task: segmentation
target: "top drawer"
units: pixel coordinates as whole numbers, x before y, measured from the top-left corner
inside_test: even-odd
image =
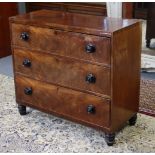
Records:
[[[43,52],[46,52],[55,54],[74,58],[92,62],[93,63],[100,63],[104,65],[109,65],[110,63],[110,38],[102,37],[71,32],[67,32],[59,30],[50,29],[24,25],[19,24],[15,24],[13,23],[11,28],[12,34],[12,44],[16,46],[24,47],[33,50],[39,50]]]

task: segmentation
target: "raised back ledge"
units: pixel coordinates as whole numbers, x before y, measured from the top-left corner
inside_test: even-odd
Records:
[[[76,13],[72,13],[60,11],[46,10],[38,10],[40,11],[35,11],[33,12],[15,16],[9,18],[9,21],[13,23],[28,25],[40,27],[44,27],[49,28],[75,32],[89,34],[94,35],[98,35],[102,36],[111,37],[113,33],[122,29],[122,28],[126,28],[138,22],[140,22],[140,20],[134,19],[130,19],[114,18],[101,16],[91,15]]]

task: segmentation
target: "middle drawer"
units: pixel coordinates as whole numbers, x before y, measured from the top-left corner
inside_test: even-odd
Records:
[[[14,58],[15,72],[17,72],[25,75],[25,76],[50,83],[56,84],[70,88],[71,88],[84,91],[84,92],[88,92],[97,94],[100,96],[106,95],[110,96],[110,70],[111,69],[100,66],[84,63],[86,62],[80,61],[75,61],[75,60],[63,57],[56,56],[52,56],[48,54],[41,54],[43,53],[33,51],[33,52],[28,50],[14,49]]]

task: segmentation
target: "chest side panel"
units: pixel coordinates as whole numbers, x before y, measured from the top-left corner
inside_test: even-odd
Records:
[[[138,112],[139,101],[140,79],[140,65],[141,43],[141,23],[137,23],[127,28],[117,32],[113,34],[112,51],[112,98],[111,119],[111,129],[114,130],[121,128],[123,124],[127,122],[134,114]]]

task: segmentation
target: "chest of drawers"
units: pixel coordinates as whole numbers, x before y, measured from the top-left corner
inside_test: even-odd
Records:
[[[136,20],[118,19],[99,16],[86,15],[71,13],[67,13],[56,11],[41,10],[27,14],[11,17],[10,22],[11,38],[13,58],[16,99],[21,116],[26,114],[26,106],[32,107],[82,124],[105,131],[105,139],[108,145],[113,145],[115,137],[115,133],[124,126],[128,120],[130,125],[134,125],[136,121],[136,114],[138,110],[139,98],[140,68],[141,31],[141,23]]]

